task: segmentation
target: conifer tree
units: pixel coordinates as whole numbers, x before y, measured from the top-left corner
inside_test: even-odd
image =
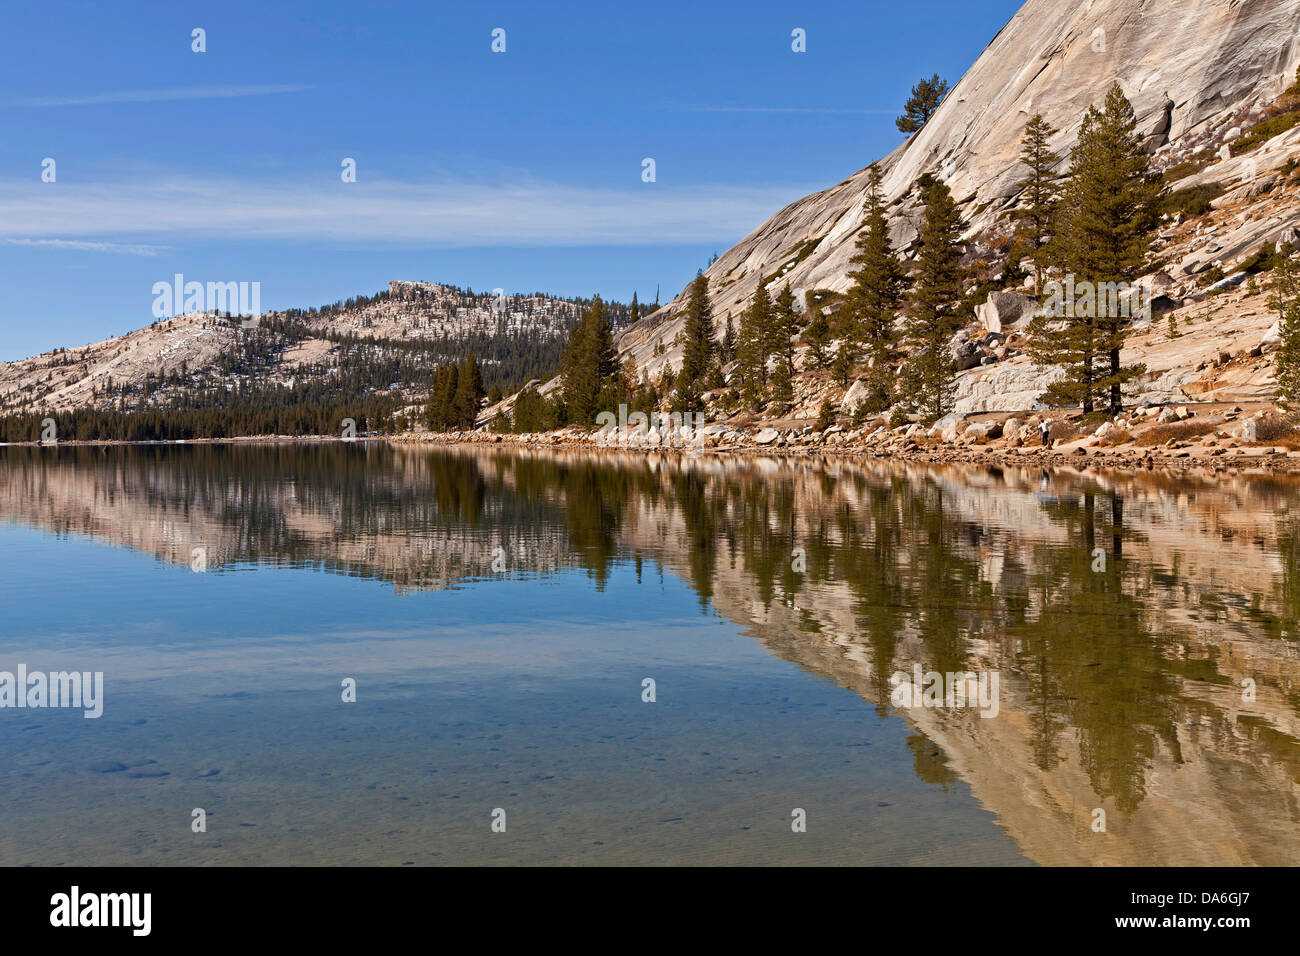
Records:
[[[796,296],[787,281],[778,295],[772,311],[774,370],[772,374],[772,401],[779,413],[784,413],[793,402],[794,354],[794,337],[799,331],[799,313],[796,307]]]
[[[851,328],[845,323],[839,346],[836,350],[832,366],[832,375],[836,383],[843,387],[847,386],[852,378],[857,358],[857,348],[852,336]]]
[[[729,364],[737,359],[737,338],[732,318],[729,314],[726,320],[724,334],[719,350],[720,361],[724,364]]]
[[[586,426],[594,424],[601,407],[603,397],[620,372],[617,354],[612,342],[612,331],[601,299],[596,297],[582,315],[571,333],[562,371],[562,393],[569,421],[574,424]]]
[[[473,430],[484,393],[481,374],[475,355],[471,351],[462,364],[457,376],[457,382],[452,403],[451,413],[456,427],[466,430]]]
[[[960,264],[963,223],[950,191],[941,180],[928,179],[923,192],[925,210],[919,236],[920,247],[913,300],[906,325],[906,336],[913,351],[904,368],[911,405],[930,423],[951,410],[956,368],[950,349],[951,340],[962,319],[963,302],[962,287],[964,275]]]
[[[512,430],[517,433],[531,433],[543,430],[545,422],[544,401],[535,388],[527,388],[517,396],[513,410],[512,425]]]
[[[793,402],[794,397],[792,376],[793,372],[791,365],[787,357],[779,356],[774,370],[772,374],[772,411],[777,414],[784,414],[789,408]]]
[[[445,390],[446,366],[439,365],[435,368],[432,380],[429,398],[426,407],[425,419],[427,427],[431,430],[439,430],[443,427],[440,418],[440,399]]]
[[[1300,403],[1300,267],[1289,250],[1284,249],[1285,255],[1281,256],[1273,271],[1273,293],[1269,300],[1270,306],[1277,311],[1279,320],[1280,344],[1275,361],[1275,375],[1278,405],[1294,416]]]
[[[938,107],[949,90],[948,82],[940,78],[937,73],[928,79],[922,79],[912,88],[911,95],[905,104],[904,113],[895,121],[899,131],[909,135],[920,130],[930,118]]]
[[[815,368],[824,369],[830,360],[827,352],[831,334],[829,324],[820,307],[813,306],[813,314],[804,331],[803,340],[808,346],[810,359]]]
[[[850,262],[858,267],[848,275],[854,282],[846,297],[847,310],[855,339],[864,345],[872,361],[868,402],[870,411],[880,411],[892,404],[893,392],[891,362],[898,339],[895,321],[902,304],[907,278],[902,264],[893,251],[881,188],[881,174],[877,165],[870,168],[864,228],[856,242],[856,254]]]
[[[1050,149],[1050,139],[1058,133],[1040,114],[1036,114],[1026,126],[1021,145],[1021,163],[1029,169],[1019,184],[1021,206],[1013,211],[1012,218],[1020,223],[1020,237],[1032,252],[1035,268],[1035,290],[1041,294],[1042,284],[1044,248],[1050,238],[1052,225],[1059,200],[1058,184],[1060,177],[1055,171],[1061,160],[1060,155]]]
[[[774,355],[784,359],[793,369],[794,349],[794,338],[799,332],[801,315],[796,295],[787,280],[775,301],[773,326],[775,330],[775,344]]]
[[[1031,324],[1029,350],[1038,362],[1060,366],[1066,374],[1041,399],[1050,404],[1080,404],[1086,414],[1099,402],[1107,405],[1112,416],[1122,412],[1122,385],[1144,371],[1143,365],[1122,366],[1121,352],[1127,333],[1124,325],[1138,292],[1132,285],[1147,269],[1162,189],[1141,146],[1134,111],[1117,82],[1109,90],[1103,112],[1091,107],[1085,114],[1071,158],[1071,171],[1063,187],[1051,245],[1053,262],[1076,287],[1092,291],[1067,304],[1067,315],[1037,319]],[[1114,295],[1102,290],[1127,283],[1128,295]]]
[[[742,396],[747,406],[753,409],[758,408],[766,398],[768,343],[775,308],[766,289],[760,280],[754,291],[750,304],[742,315],[737,345],[737,357]]]
[[[709,293],[709,279],[701,270],[691,284],[685,308],[686,313],[682,330],[683,342],[683,356],[680,374],[676,379],[677,387],[676,410],[683,412],[698,412],[704,384],[712,378],[716,371],[716,347]]]
[[[542,430],[554,430],[570,423],[567,407],[561,392],[557,390],[547,399],[542,399]]]
[[[433,414],[430,427],[440,430],[450,430],[455,423],[453,412],[455,397],[458,387],[459,372],[457,366],[449,363],[443,367],[443,376],[433,400]]]

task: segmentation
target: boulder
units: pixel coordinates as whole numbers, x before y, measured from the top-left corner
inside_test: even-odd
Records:
[[[991,333],[1002,333],[1005,329],[1019,328],[1026,325],[1039,308],[1037,300],[1029,296],[1017,293],[995,291],[990,294],[986,302],[976,307],[975,314],[982,327]]]
[[[1280,347],[1280,322],[1275,322],[1265,333],[1261,339],[1258,346],[1262,351],[1274,350]]]
[[[1163,294],[1155,294],[1150,301],[1150,311],[1153,316],[1163,316],[1182,307],[1183,303],[1182,301],[1169,295]]]
[[[1172,294],[1171,290],[1176,287],[1177,283],[1169,273],[1163,271],[1142,277],[1139,281],[1139,285],[1150,288],[1153,294],[1164,293]]]
[[[864,381],[856,380],[847,391],[841,403],[840,408],[841,413],[846,414],[850,413],[865,399],[867,392],[867,387]]]
[[[955,412],[951,412],[936,421],[929,429],[928,434],[931,437],[939,437],[943,436],[945,432],[954,427],[962,420],[963,416]]]
[[[948,346],[958,372],[974,368],[979,367],[983,358],[983,354],[977,344],[968,339],[956,338]]]
[[[890,228],[890,240],[894,249],[901,252],[910,249],[919,240],[919,221],[911,217],[900,217],[892,222]]]
[[[1244,272],[1238,272],[1214,283],[1205,290],[1207,294],[1217,292],[1238,286],[1245,282],[1249,277],[1248,273]]]
[[[776,429],[770,428],[764,428],[758,432],[754,439],[755,444],[766,445],[771,444],[776,441],[780,434]]]
[[[991,440],[996,439],[1002,435],[1003,427],[1001,423],[985,423],[973,423],[965,430],[964,437],[968,440],[974,441]]]

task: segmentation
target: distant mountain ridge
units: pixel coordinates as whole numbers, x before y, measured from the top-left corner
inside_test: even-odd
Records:
[[[200,312],[162,319],[128,334],[77,348],[64,348],[20,361],[0,363],[0,414],[80,409],[127,410],[199,407],[251,393],[281,393],[287,402],[326,395],[332,400],[389,397],[398,402],[423,400],[434,366],[475,350],[487,385],[515,383],[551,373],[561,359],[568,332],[590,300],[580,298],[479,292],[438,283],[394,281],[381,293],[353,298],[323,308],[287,310],[265,314],[256,322]],[[628,324],[628,308],[612,302],[607,307],[615,323]]]

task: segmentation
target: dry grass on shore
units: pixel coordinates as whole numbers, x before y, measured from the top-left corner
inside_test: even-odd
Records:
[[[1223,423],[1214,423],[1202,420],[1187,421],[1151,426],[1136,437],[1136,443],[1143,447],[1162,445],[1172,440],[1185,441],[1199,438],[1212,433],[1223,427]]]

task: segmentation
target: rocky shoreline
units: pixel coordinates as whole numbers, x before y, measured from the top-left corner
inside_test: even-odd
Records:
[[[1025,417],[988,414],[963,417],[953,415],[929,427],[913,423],[892,428],[882,422],[847,428],[837,424],[819,431],[809,422],[738,424],[714,423],[695,430],[668,427],[640,432],[590,431],[571,426],[553,431],[526,434],[498,433],[486,429],[452,432],[415,431],[388,436],[367,435],[349,439],[333,436],[267,435],[165,442],[65,441],[43,446],[39,443],[11,443],[0,447],[105,447],[119,445],[197,445],[324,442],[524,448],[567,448],[695,459],[716,455],[783,457],[865,457],[938,464],[964,464],[987,467],[1025,467],[1089,469],[1136,472],[1142,470],[1280,473],[1300,472],[1300,435],[1271,404],[1260,403],[1254,409],[1237,406],[1149,406],[1131,409],[1115,420],[1083,425],[1079,414],[1021,413]],[[1045,422],[1052,444],[1046,448],[1040,436]]]
[[[692,433],[603,434],[571,427],[549,432],[517,435],[484,431],[439,433],[407,432],[387,439],[397,444],[498,445],[505,447],[566,447],[694,458],[710,455],[824,457],[857,456],[942,464],[967,464],[992,467],[1094,468],[1118,471],[1199,469],[1228,474],[1300,472],[1300,443],[1287,436],[1273,441],[1260,439],[1270,431],[1264,425],[1278,420],[1271,406],[1251,414],[1237,405],[1223,410],[1177,408],[1135,409],[1130,417],[1077,430],[1067,417],[1047,418],[1032,414],[1026,419],[976,416],[976,420],[943,421],[927,429],[914,423],[890,429],[886,424],[849,430],[836,426],[816,432],[810,424],[786,428],[713,424]],[[1063,430],[1069,436],[1044,447],[1037,425],[1047,420],[1052,436]],[[1153,429],[1160,438],[1169,430],[1175,434],[1157,444],[1152,442]]]

